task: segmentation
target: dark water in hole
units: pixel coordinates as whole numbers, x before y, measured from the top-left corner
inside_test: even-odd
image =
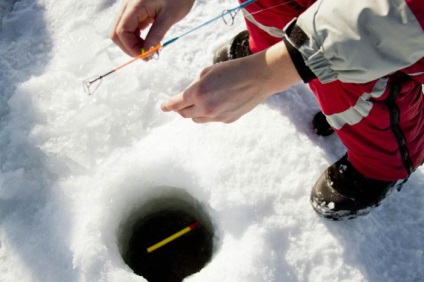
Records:
[[[137,274],[144,277],[150,282],[176,282],[181,281],[186,277],[200,271],[211,258],[213,249],[213,234],[204,227],[201,221],[198,227],[164,246],[150,253],[147,252],[147,248],[161,241],[197,221],[198,219],[181,210],[166,210],[149,215],[135,223],[129,242],[128,250],[124,257],[125,263]]]

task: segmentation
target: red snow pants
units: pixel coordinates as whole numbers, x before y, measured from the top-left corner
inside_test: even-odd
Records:
[[[335,131],[347,149],[348,159],[359,172],[370,178],[387,181],[392,181],[407,178],[409,174],[424,162],[424,97],[421,83],[402,73],[398,72],[388,77],[384,77],[364,84],[353,84],[336,81],[324,84],[317,79],[311,81],[309,85],[327,119],[338,119],[354,111],[357,104],[364,101],[369,109],[369,113],[353,123],[340,123]],[[270,0],[260,0],[249,5],[245,9],[261,27],[246,18],[246,25],[250,35],[249,47],[253,53],[259,52],[279,42],[281,38],[271,36],[265,27],[274,27],[281,29],[294,18],[298,16],[316,1],[312,0],[298,0],[294,1]]]

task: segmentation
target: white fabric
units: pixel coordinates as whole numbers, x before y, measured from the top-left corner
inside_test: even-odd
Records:
[[[371,81],[413,64],[424,56],[424,33],[416,18],[407,5],[404,0],[319,0],[300,16],[297,22],[298,26],[308,35],[309,40],[299,48],[307,66],[314,72],[321,82],[330,82],[336,80],[353,83],[363,83]]]
[[[373,106],[373,102],[369,98],[377,98],[381,97],[384,93],[386,89],[388,80],[387,78],[382,78],[377,81],[372,90],[371,93],[365,93],[359,98],[357,102],[353,107],[349,108],[342,112],[326,116],[329,123],[335,129],[339,130],[346,124],[353,125],[359,123],[363,118],[368,116]]]

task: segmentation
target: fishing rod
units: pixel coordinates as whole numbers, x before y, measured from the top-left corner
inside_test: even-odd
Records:
[[[139,59],[149,58],[158,53],[162,49],[167,46],[173,43],[179,39],[207,25],[215,21],[228,15],[230,15],[233,21],[236,14],[243,8],[257,1],[258,0],[249,0],[232,9],[224,10],[222,14],[211,19],[185,32],[180,35],[170,39],[164,43],[160,43],[146,51],[142,49],[142,53],[129,61],[103,74],[93,78],[89,79],[83,81],[83,86],[85,91],[88,95],[92,95],[98,88],[103,79],[111,74],[116,72],[121,69]]]

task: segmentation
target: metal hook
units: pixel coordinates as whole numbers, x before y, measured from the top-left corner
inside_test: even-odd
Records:
[[[231,9],[233,10],[223,10],[222,15],[222,19],[226,25],[231,26],[235,23],[234,22],[235,18],[240,10],[241,9],[235,9],[237,10]],[[231,18],[231,22],[230,19],[226,19],[225,15],[229,15]]]
[[[92,95],[99,87],[102,82],[102,80],[103,76],[99,76],[94,78],[85,80],[83,82],[83,86],[84,90],[88,95]],[[94,88],[93,86],[94,83]]]

